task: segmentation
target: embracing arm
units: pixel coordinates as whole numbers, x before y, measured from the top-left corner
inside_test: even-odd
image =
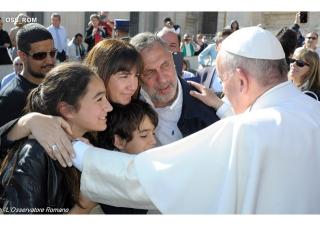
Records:
[[[52,159],[57,159],[64,168],[66,165],[71,166],[71,156],[74,155],[73,149],[70,141],[68,137],[67,133],[72,134],[71,129],[69,124],[64,120],[60,117],[45,115],[38,113],[32,112],[34,113],[29,113],[20,118],[16,124],[8,131],[7,138],[10,141],[15,141],[28,136],[31,135],[38,141]],[[53,144],[57,145],[59,151],[54,152],[51,148]]]
[[[75,167],[82,170],[81,181],[81,192],[87,197],[93,201],[119,207],[126,207],[142,209],[156,209],[156,208],[145,192],[139,181],[137,173],[134,164],[135,155],[132,155],[114,151],[110,151],[88,145],[80,141],[73,143],[77,158],[74,160],[79,162],[78,163],[74,162]],[[79,157],[83,159],[78,160]]]

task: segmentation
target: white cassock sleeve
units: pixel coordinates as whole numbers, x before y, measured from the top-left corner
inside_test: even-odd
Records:
[[[135,155],[131,155],[119,152],[102,149],[98,148],[82,143],[81,147],[87,149],[84,155],[83,170],[81,176],[81,192],[93,201],[119,207],[126,207],[144,209],[156,209],[156,208],[145,193],[138,180],[134,164]]]
[[[297,110],[289,105],[287,112],[283,106],[276,109],[270,108],[236,116],[229,117],[185,138],[173,143],[146,151],[136,156],[94,148],[92,147],[86,152],[81,183],[81,190],[90,198],[95,201],[117,206],[151,209],[157,208],[161,213],[178,214],[229,214],[240,213],[244,214],[261,213],[266,214],[281,213],[285,214],[296,213],[320,213],[320,184],[319,175],[320,157],[319,153],[320,141],[320,110],[318,103],[314,103],[314,112],[305,109]],[[306,97],[302,101],[309,101]]]
[[[234,199],[229,190],[223,191],[223,184],[225,184],[225,176],[229,174],[228,168],[231,146],[230,137],[226,134],[232,135],[232,125],[221,121],[184,139],[171,144],[149,150],[138,155],[133,155],[96,148],[92,146],[86,145],[88,149],[85,153],[81,181],[81,191],[92,200],[97,202],[115,206],[149,209],[158,209],[163,213],[208,213],[220,205],[213,200],[219,200],[223,194],[230,199]]]

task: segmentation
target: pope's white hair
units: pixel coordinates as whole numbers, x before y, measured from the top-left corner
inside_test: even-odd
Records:
[[[259,59],[249,58],[230,53],[226,51],[222,50],[218,53],[219,57],[219,61],[227,71],[234,71],[238,68],[240,68],[251,75],[251,76],[255,78],[258,83],[262,86],[268,86],[272,84],[277,84],[283,80],[287,79],[287,75],[288,71],[287,66],[285,59],[275,60],[271,60]]]

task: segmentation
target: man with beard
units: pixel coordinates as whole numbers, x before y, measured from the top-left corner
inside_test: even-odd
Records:
[[[48,71],[54,67],[55,63],[56,50],[54,48],[54,44],[52,36],[48,30],[42,25],[35,23],[31,23],[26,25],[18,31],[16,38],[17,41],[18,55],[23,63],[23,71],[17,76],[5,88],[0,91],[0,126],[1,126],[13,119],[20,117],[23,113],[23,109],[26,103],[26,99],[31,89],[37,87],[42,81]]]
[[[144,71],[140,77],[141,85],[141,91],[140,89],[141,98],[151,105],[158,114],[159,119],[159,123],[156,129],[156,136],[158,140],[158,145],[163,145],[171,143],[198,131],[206,127],[219,120],[214,109],[207,106],[200,102],[189,94],[191,87],[187,82],[177,76],[173,59],[169,45],[162,39],[156,35],[147,32],[136,35],[132,38],[130,42],[140,53],[142,57],[144,65]]]

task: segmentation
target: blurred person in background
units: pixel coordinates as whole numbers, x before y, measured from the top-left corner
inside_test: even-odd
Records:
[[[99,27],[100,19],[100,17],[96,14],[91,14],[90,18],[89,27],[86,31],[85,43],[89,44],[88,45],[87,52],[88,52],[98,43],[103,39],[107,37],[106,34],[105,30]]]
[[[180,47],[183,57],[187,57],[194,56],[195,54],[195,50],[193,45],[191,36],[190,35],[186,33],[187,34],[184,34],[181,46]]]
[[[12,60],[16,58],[17,56],[16,39],[16,35],[19,29],[21,29],[27,22],[27,20],[28,16],[22,13],[20,13],[15,19],[14,25],[16,26],[14,27],[10,30],[9,34],[11,41],[12,45],[11,54],[11,58]]]
[[[9,47],[10,49],[12,45],[11,42],[10,38],[7,32],[8,31],[3,30],[3,22],[1,16],[0,19],[0,65],[3,65],[12,64],[12,62],[9,55],[8,50]]]
[[[68,59],[68,47],[67,34],[65,29],[62,25],[61,27],[61,15],[57,13],[53,13],[51,16],[51,25],[47,28],[48,30],[51,34],[53,38],[55,47],[57,50],[57,52],[56,59],[60,61],[58,62],[63,62]]]
[[[306,48],[312,49],[313,50],[317,52],[320,57],[320,49],[318,46],[317,48],[318,38],[318,33],[314,32],[311,32],[307,34],[305,38],[305,42],[303,46]]]
[[[86,49],[83,43],[83,36],[81,33],[77,33],[68,44],[68,48],[69,60],[74,61],[80,61],[84,59],[86,53]]]
[[[13,68],[15,70],[11,73],[3,77],[3,79],[1,81],[0,90],[11,81],[14,77],[19,75],[22,72],[23,68],[23,64],[19,56],[17,56],[13,61]]]
[[[233,32],[237,30],[239,30],[239,24],[237,20],[232,20],[230,24],[230,28],[232,31]]]
[[[297,47],[301,47],[304,43],[305,39],[300,30],[300,12],[298,12],[297,14],[296,12],[294,23],[292,27],[290,28],[292,29],[296,32],[297,38]]]
[[[198,56],[208,45],[207,43],[203,42],[204,35],[199,33],[198,35],[197,33],[196,39],[196,43],[198,47],[198,49],[199,50],[195,51],[195,56]]]
[[[200,78],[200,83],[204,85],[207,88],[212,90],[220,96],[222,92],[222,84],[218,74],[218,72],[215,64],[212,66],[205,67],[203,68],[198,70],[197,73],[197,77],[198,75],[201,79]],[[230,29],[225,29],[221,32],[218,32],[215,38],[215,51],[218,53],[220,50],[222,42],[230,35],[232,34],[232,30]]]
[[[101,27],[105,30],[106,34],[106,37],[112,37],[113,29],[114,25],[114,21],[110,20],[109,17],[109,12],[102,11],[99,15],[100,19],[99,26],[103,26]]]

